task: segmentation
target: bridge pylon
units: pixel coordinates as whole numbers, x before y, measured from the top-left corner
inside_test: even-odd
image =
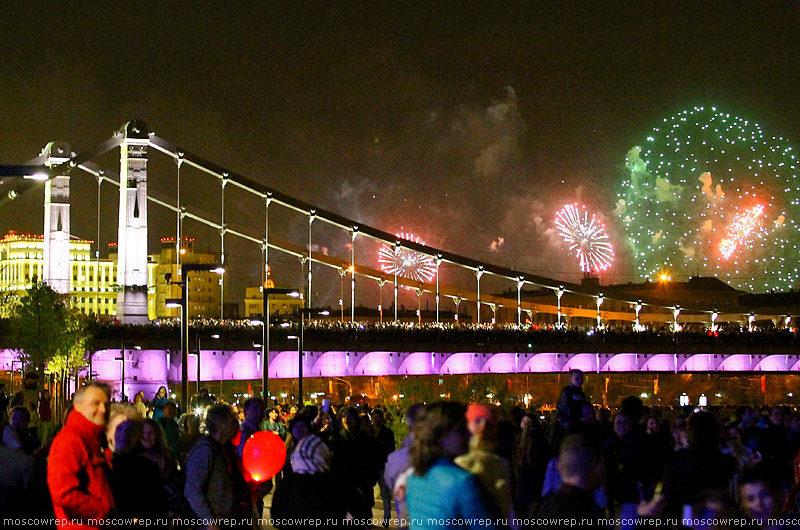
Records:
[[[119,212],[117,278],[120,289],[117,300],[117,317],[123,324],[145,324],[148,320],[148,310],[147,291],[148,287],[147,250],[147,148],[149,144],[149,131],[146,124],[138,119],[125,124],[119,132],[124,137],[120,146],[120,191]]]
[[[46,181],[44,197],[44,235],[42,280],[55,291],[61,294],[70,294],[70,178],[66,171],[60,174]],[[47,144],[41,152],[45,165],[51,168],[63,164],[69,160],[71,155],[70,147],[66,142],[55,141]]]

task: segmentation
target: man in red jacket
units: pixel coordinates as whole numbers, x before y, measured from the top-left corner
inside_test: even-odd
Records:
[[[112,493],[106,477],[106,464],[100,445],[100,438],[105,429],[109,396],[108,387],[102,383],[91,382],[76,391],[73,401],[74,409],[63,428],[55,438],[49,454],[47,480],[51,495],[58,528],[99,528],[102,524],[101,519],[108,517],[114,506]]]

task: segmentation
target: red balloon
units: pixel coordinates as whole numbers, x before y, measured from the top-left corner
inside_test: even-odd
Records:
[[[250,474],[251,478],[254,482],[262,482],[270,479],[282,469],[286,459],[286,449],[283,441],[277,433],[270,431],[259,431],[248,438],[243,449],[243,465],[246,472]]]
[[[241,439],[241,430],[237,430],[237,432],[231,442],[234,446],[238,447]]]

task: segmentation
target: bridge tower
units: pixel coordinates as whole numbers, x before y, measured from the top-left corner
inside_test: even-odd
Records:
[[[61,294],[69,294],[70,290],[70,208],[69,195],[70,177],[65,174],[59,174],[45,183],[43,268],[41,281],[47,283],[52,289]],[[44,164],[51,168],[69,161],[71,154],[70,146],[64,142],[57,141],[48,143],[43,149],[41,155],[46,158]]]
[[[117,300],[117,317],[121,322],[129,324],[142,324],[148,321],[147,291],[148,287],[147,250],[147,149],[149,142],[149,132],[146,124],[138,119],[125,123],[120,132],[124,137],[119,150],[121,155],[117,277],[120,288]]]

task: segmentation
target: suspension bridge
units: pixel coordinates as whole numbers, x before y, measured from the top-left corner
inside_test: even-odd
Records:
[[[473,314],[471,325],[492,326],[502,323],[523,328],[535,320],[558,327],[577,323],[642,328],[647,325],[703,325],[713,329],[720,321],[752,326],[754,319],[771,320],[779,327],[789,324],[786,315],[725,312],[699,302],[679,307],[648,296],[605,295],[599,283],[575,284],[497,265],[422,244],[297,199],[216,164],[152,133],[144,122],[133,119],[95,148],[77,154],[63,141],[49,142],[40,155],[19,166],[5,166],[5,174],[36,177],[5,182],[0,203],[12,208],[11,200],[30,191],[45,180],[44,255],[43,280],[60,293],[70,294],[70,179],[84,174],[95,179],[98,186],[98,232],[96,256],[99,260],[100,188],[105,182],[119,189],[117,293],[116,317],[121,323],[142,325],[148,322],[147,303],[148,205],[164,209],[175,216],[176,258],[180,264],[180,246],[188,220],[219,233],[219,264],[227,275],[235,273],[225,255],[232,237],[245,242],[260,253],[262,289],[276,253],[297,259],[304,274],[300,291],[306,315],[314,308],[313,287],[323,269],[336,271],[343,282],[349,275],[350,321],[355,323],[358,292],[376,284],[382,297],[384,284],[391,284],[394,314],[386,320],[397,320],[401,288],[415,293],[419,315],[423,300],[433,302],[435,323],[439,323],[445,310]],[[576,367],[592,371],[800,371],[798,359],[792,355],[713,354],[701,352],[642,354],[632,350],[612,353],[547,351],[534,353],[513,352],[307,351],[300,344],[302,371],[310,377],[413,375],[441,373],[509,373],[558,372]],[[297,350],[271,351],[267,338],[258,350],[202,350],[190,361],[186,356],[186,334],[182,334],[184,356],[173,356],[168,349],[141,350],[110,349],[93,353],[94,368],[103,379],[121,382],[126,353],[134,364],[127,373],[138,389],[180,379],[188,381],[201,365],[209,378],[257,379],[298,377]],[[173,160],[176,170],[176,194],[172,196],[148,188],[148,163],[153,154]],[[397,261],[404,250],[429,258],[436,270],[430,281],[401,276]],[[285,238],[270,232],[277,219],[288,214],[303,217],[304,235]],[[230,196],[234,191],[255,200],[263,215],[263,225],[242,224],[239,219],[255,215],[250,207],[244,216]],[[395,261],[392,273],[378,268],[373,258],[357,250],[376,244],[388,246]],[[202,201],[187,202],[187,182],[181,182],[181,172],[189,168],[205,176],[211,185],[192,180],[188,186],[203,189]],[[349,255],[333,255],[322,250],[330,238],[345,239]],[[120,153],[120,172],[101,166],[98,159],[118,148]],[[13,368],[13,356],[8,350],[0,354],[0,367]],[[533,301],[522,296],[526,288],[540,291]],[[219,204],[219,215],[208,213],[208,205]],[[184,292],[188,290],[188,273],[181,280]],[[448,268],[447,281],[440,281],[443,269]],[[265,352],[270,358],[264,367]]]

